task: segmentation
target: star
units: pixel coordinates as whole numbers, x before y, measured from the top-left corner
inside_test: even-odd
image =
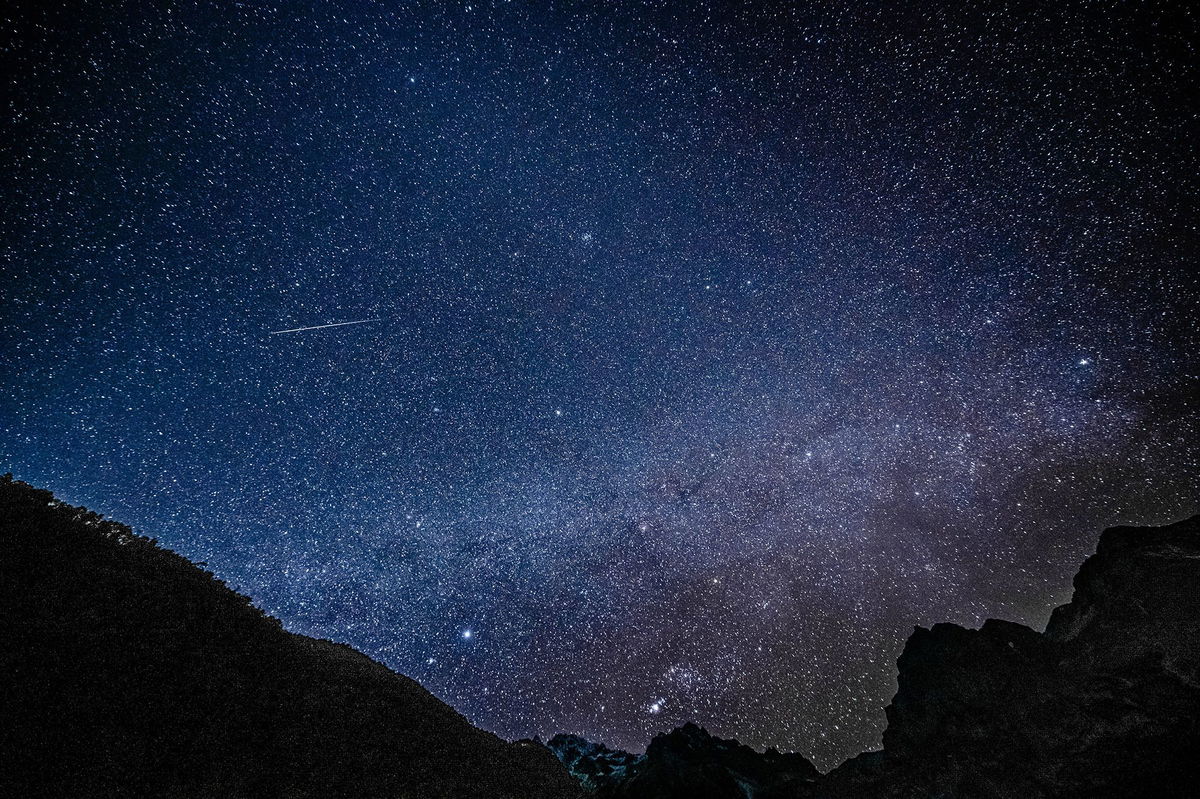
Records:
[[[1075,564],[1061,553],[1092,551],[1095,531],[1115,523],[1160,523],[1200,510],[1200,422],[1185,389],[1195,369],[1197,275],[1183,247],[1197,177],[1183,121],[1194,113],[1187,59],[1160,4],[1064,4],[1048,16],[1014,6],[987,18],[967,3],[927,16],[907,4],[713,4],[700,16],[672,3],[470,5],[345,3],[308,15],[225,14],[213,3],[137,20],[98,0],[82,47],[71,15],[11,11],[20,36],[4,140],[16,165],[3,173],[8,258],[0,301],[5,346],[0,423],[6,469],[125,522],[217,572],[292,629],[351,643],[398,672],[412,674],[479,725],[505,738],[547,736],[588,723],[605,742],[642,752],[656,722],[691,715],[745,741],[801,751],[827,770],[878,741],[903,639],[916,623],[996,617],[1044,627],[1044,608],[1068,591]],[[996,562],[1020,576],[1021,603],[996,590]]]

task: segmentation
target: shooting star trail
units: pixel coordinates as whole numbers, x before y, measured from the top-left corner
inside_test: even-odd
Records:
[[[350,325],[355,325],[372,322],[382,321],[382,318],[359,320],[334,323],[290,329],[275,331],[270,331],[270,335],[299,332],[328,328]]]

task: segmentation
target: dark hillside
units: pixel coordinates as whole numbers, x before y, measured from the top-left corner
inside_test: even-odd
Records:
[[[530,799],[576,796],[576,784],[544,748],[507,742],[476,728],[417,684],[345,646],[291,634],[205,570],[126,528],[8,477],[0,478],[0,618],[4,643],[0,656],[4,685],[0,746],[7,762],[0,774],[0,796],[328,797],[508,797]]]

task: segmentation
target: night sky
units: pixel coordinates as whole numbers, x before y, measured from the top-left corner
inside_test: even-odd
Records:
[[[899,651],[913,626],[999,617],[1042,626],[1105,525],[1164,522],[1200,511],[1197,296],[1197,12],[1154,2],[777,5],[668,2],[242,3],[35,4],[2,12],[4,95],[0,290],[0,469],[132,526],[207,566],[295,631],[346,642],[418,680],[477,724],[507,737],[570,731],[639,751],[651,735],[691,719],[751,745],[800,750],[824,768],[879,742]],[[370,319],[378,321],[273,335],[273,331]]]

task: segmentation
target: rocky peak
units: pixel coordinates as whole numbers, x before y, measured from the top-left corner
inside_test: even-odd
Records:
[[[545,745],[584,787],[596,792],[605,792],[627,779],[645,759],[645,755],[635,755],[622,750],[612,749],[601,743],[592,742],[578,735],[557,734]]]
[[[611,750],[575,736],[560,735],[551,740],[549,747],[578,778],[598,796],[655,799],[765,799],[769,796],[790,795],[819,776],[814,766],[802,756],[769,749],[761,753],[736,741],[718,738],[692,722],[681,727],[653,738],[642,756]]]
[[[1086,561],[1074,581],[1073,601],[1055,611],[1044,634],[1010,622],[989,620],[977,631],[946,623],[915,629],[898,661],[898,691],[888,709],[883,752],[846,762],[821,782],[821,797],[922,795],[1056,797],[1190,796],[1200,777],[1200,656],[1200,517],[1164,527],[1110,529],[1102,535],[1096,554]]]
[[[1200,515],[1168,526],[1152,528],[1116,527],[1103,532],[1096,553],[1085,561],[1074,580],[1074,595],[1070,603],[1055,610],[1046,629],[1047,639],[1072,643],[1077,658],[1087,658],[1115,665],[1158,652],[1175,668],[1188,669],[1193,675],[1200,660]]]

